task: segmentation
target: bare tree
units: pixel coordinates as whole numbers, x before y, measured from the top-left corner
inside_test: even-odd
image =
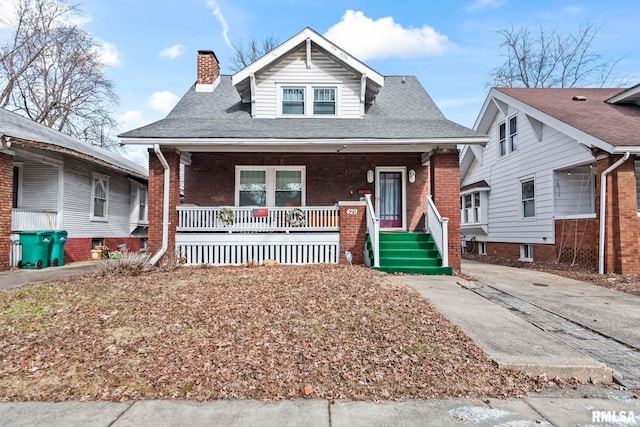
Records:
[[[566,35],[559,33],[557,29],[547,31],[540,27],[538,34],[533,34],[528,27],[510,27],[499,31],[502,41],[499,46],[506,61],[491,72],[488,86],[540,88],[551,87],[602,86],[612,82],[611,75],[619,60],[608,59],[593,50],[593,42],[602,26],[587,22],[574,33]]]
[[[261,41],[253,38],[245,45],[241,40],[237,45],[233,45],[234,50],[234,54],[231,58],[231,71],[236,72],[246,67],[261,57],[275,48],[279,45],[279,40],[273,36],[269,36]]]
[[[69,5],[63,0],[17,0],[13,19],[3,21],[4,25],[12,29],[12,37],[0,47],[0,84],[4,85],[0,92],[0,107],[22,114],[37,122],[82,140],[102,146],[112,145],[114,141],[110,141],[104,136],[114,134],[116,123],[111,115],[118,100],[111,81],[106,77],[105,65],[101,62],[99,49],[94,37],[72,22],[78,11],[77,6]]]

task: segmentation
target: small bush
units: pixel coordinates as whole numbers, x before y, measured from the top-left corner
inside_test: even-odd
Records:
[[[149,263],[150,257],[147,253],[127,252],[123,252],[118,259],[107,259],[100,261],[96,268],[96,273],[101,276],[118,276],[122,277],[131,276],[136,276],[153,270],[156,268]]]

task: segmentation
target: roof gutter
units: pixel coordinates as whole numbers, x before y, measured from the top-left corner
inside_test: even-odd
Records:
[[[604,274],[605,260],[605,244],[606,240],[605,236],[606,226],[606,181],[607,175],[624,163],[630,156],[630,151],[626,151],[622,157],[603,172],[601,176],[600,214],[599,250],[599,274]]]
[[[162,246],[154,255],[149,262],[151,265],[155,265],[166,252],[168,248],[169,220],[169,206],[170,184],[170,169],[169,165],[161,151],[159,144],[154,144],[153,148],[164,169],[163,201]]]

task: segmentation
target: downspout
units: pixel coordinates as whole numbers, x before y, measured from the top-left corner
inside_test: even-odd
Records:
[[[605,254],[605,243],[606,241],[605,237],[606,223],[606,179],[608,174],[617,168],[630,157],[630,153],[628,150],[621,158],[603,172],[601,176],[601,185],[600,208],[600,222],[599,245],[599,274],[604,274]]]
[[[159,144],[154,144],[153,148],[164,169],[163,201],[162,230],[162,246],[149,261],[151,265],[155,265],[166,252],[168,248],[169,220],[169,206],[170,184],[170,170],[169,165],[164,156],[161,152]]]

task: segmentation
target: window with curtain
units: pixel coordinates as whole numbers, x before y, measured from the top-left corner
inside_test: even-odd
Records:
[[[239,197],[239,206],[266,206],[267,201],[266,198],[267,191],[266,170],[240,170]]]
[[[314,88],[314,94],[313,115],[336,115],[335,92],[335,88]]]
[[[275,175],[276,179],[275,192],[275,206],[301,206],[302,202],[302,172],[298,170],[286,171],[282,171],[276,170]]]
[[[283,88],[282,97],[282,115],[304,115],[305,111],[305,88]]]

